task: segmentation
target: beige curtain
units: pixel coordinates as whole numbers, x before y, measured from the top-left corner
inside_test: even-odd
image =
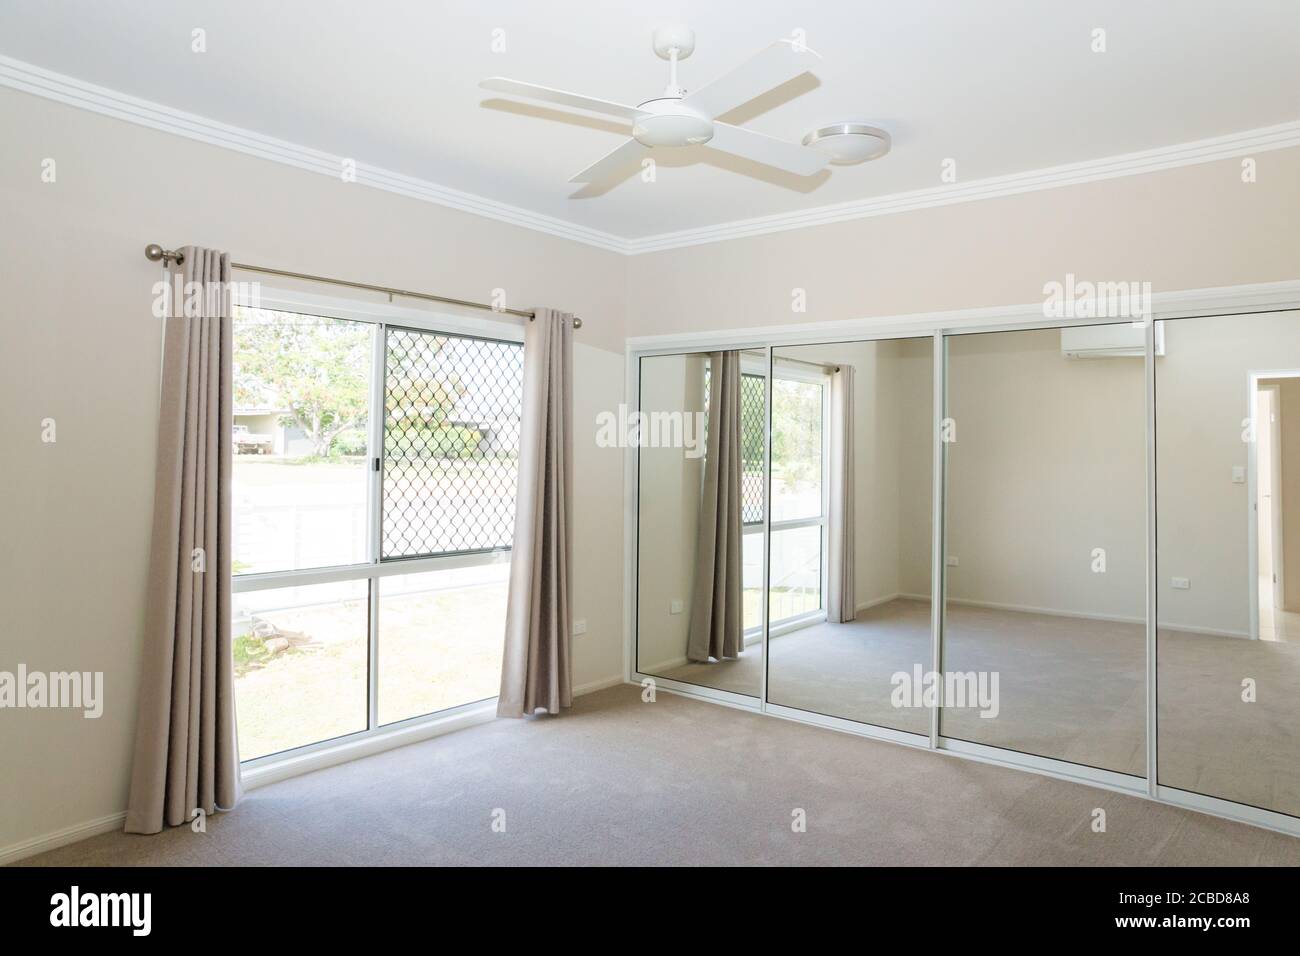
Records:
[[[829,436],[828,571],[827,614],[829,622],[840,623],[854,620],[856,612],[854,578],[855,517],[854,513],[853,366],[841,365],[833,372],[831,380]]]
[[[741,364],[739,351],[710,353],[710,381],[705,468],[698,524],[696,563],[687,652],[690,661],[707,662],[710,658],[731,659],[738,657],[743,646],[742,600],[741,455]]]
[[[516,511],[498,716],[509,717],[531,715],[539,708],[553,714],[571,705],[571,607],[570,576],[572,572],[572,315],[539,308],[525,330],[521,433]]]
[[[208,813],[233,807],[240,794],[233,684],[230,577],[231,555],[232,316],[229,293],[230,263],[228,254],[189,246],[182,249],[181,284],[164,321],[164,353],[158,432],[152,546],[134,760],[125,830],[144,834],[189,822],[197,809]]]

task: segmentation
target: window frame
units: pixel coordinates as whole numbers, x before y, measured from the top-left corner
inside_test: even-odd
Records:
[[[435,311],[357,299],[262,287],[255,302],[239,299],[234,305],[250,309],[281,311],[365,323],[372,325],[370,407],[367,434],[367,560],[354,564],[231,575],[231,595],[298,586],[362,580],[367,581],[368,609],[367,729],[240,761],[244,771],[260,771],[323,751],[339,748],[351,749],[378,738],[407,735],[473,716],[488,720],[495,711],[496,696],[385,724],[379,724],[380,579],[391,576],[510,563],[511,547],[424,556],[382,557],[382,481],[388,329],[395,329],[522,344],[524,340],[523,324],[440,309]]]
[[[742,389],[744,375],[760,379],[763,383],[764,406],[761,430],[764,436],[763,475],[764,494],[763,507],[764,514],[760,520],[741,524],[742,547],[742,564],[745,537],[757,536],[763,546],[764,564],[767,552],[765,539],[767,511],[771,504],[766,490],[771,478],[766,474],[767,464],[766,438],[770,384],[767,365],[764,357],[741,352]],[[760,614],[758,623],[747,628],[742,626],[742,640],[745,647],[761,644],[765,614]],[[767,593],[760,583],[760,601],[767,601]],[[744,590],[742,569],[742,595]]]
[[[819,609],[768,622],[771,636],[779,636],[801,628],[824,622],[827,618],[826,599],[828,584],[828,544],[830,416],[831,371],[800,362],[785,360],[778,356],[773,360],[772,387],[778,379],[816,385],[821,388],[820,506],[818,515],[796,519],[772,520],[769,526],[774,543],[779,532],[817,526],[820,531]]]

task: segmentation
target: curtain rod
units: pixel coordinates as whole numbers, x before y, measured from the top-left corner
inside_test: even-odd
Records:
[[[240,263],[232,261],[231,268],[264,274],[323,283],[388,294],[390,298],[394,295],[514,315],[532,320],[535,316],[535,312],[512,309],[500,309],[484,303],[358,282]],[[166,266],[173,260],[179,263],[183,261],[183,255],[177,251],[167,250],[157,244],[149,244],[145,249],[145,257],[151,261],[162,261]],[[575,330],[583,327],[582,319],[575,316],[573,322]]]
[[[840,363],[823,363],[777,355],[774,349],[774,354],[773,358],[774,362],[784,362],[805,365],[827,371],[836,372],[840,371]]]

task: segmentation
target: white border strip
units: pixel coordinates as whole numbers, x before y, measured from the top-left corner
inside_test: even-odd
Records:
[[[636,255],[999,197],[1142,174],[1300,146],[1299,120],[1196,141],[1022,172],[636,238],[623,237],[362,162],[356,162],[356,183],[626,255]],[[0,85],[150,128],[332,177],[340,177],[344,157],[282,140],[137,97],[0,55]]]

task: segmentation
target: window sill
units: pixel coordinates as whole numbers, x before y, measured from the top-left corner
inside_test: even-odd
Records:
[[[497,700],[493,698],[467,705],[449,712],[413,719],[341,740],[329,741],[307,747],[255,759],[242,765],[241,781],[246,791],[300,775],[484,723],[496,719]]]

